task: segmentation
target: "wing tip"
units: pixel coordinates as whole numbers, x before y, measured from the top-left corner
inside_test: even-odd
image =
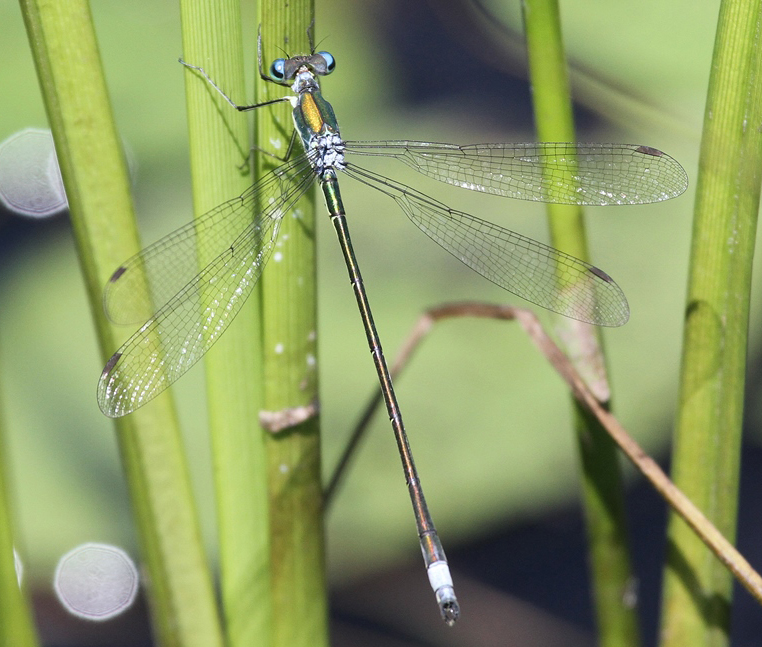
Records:
[[[109,279],[109,283],[115,283],[127,270],[127,266],[121,265],[115,270]]]
[[[111,377],[113,372],[123,355],[121,352],[115,352],[109,359],[104,367],[99,380],[97,390],[97,401],[100,409],[103,414],[112,419],[120,417],[125,413],[119,412],[111,393]]]

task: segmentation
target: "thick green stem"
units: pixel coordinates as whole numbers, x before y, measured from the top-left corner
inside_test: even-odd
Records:
[[[673,460],[673,480],[731,542],[735,535],[752,263],[762,175],[762,85],[760,81],[762,73],[762,3],[758,0],[734,0],[721,3],[707,100],[697,182],[687,303],[685,317],[681,380]],[[732,583],[730,573],[674,513],[668,527],[668,561],[665,573],[662,638],[664,645],[719,646],[728,644]]]
[[[579,404],[574,400],[575,422],[583,474],[583,489],[595,606],[599,631],[599,644],[606,647],[638,645],[640,641],[637,620],[630,593],[634,582],[630,562],[624,506],[623,487],[616,446],[593,416],[587,415]],[[576,140],[557,0],[524,0],[523,9],[538,140],[551,142]],[[558,319],[557,324],[562,345],[569,357],[575,358],[575,366],[602,402],[610,401],[601,334],[598,328],[569,320]],[[552,240],[555,247],[584,260],[588,257],[582,207],[570,205],[547,204]]]
[[[29,604],[18,581],[15,565],[14,553],[18,527],[13,513],[10,462],[6,446],[3,410],[0,402],[0,647],[35,647],[38,643],[35,633]]]
[[[53,2],[22,0],[21,4],[67,194],[80,259],[99,336],[104,361],[117,348],[117,338],[123,336],[104,318],[101,291],[116,266],[139,249],[125,164],[120,142],[112,117],[88,3],[84,0]],[[181,441],[171,400],[164,394],[142,410],[116,422],[120,450],[140,538],[142,557],[149,573],[148,588],[157,639],[161,645],[211,647],[222,644],[211,579],[203,549]]]
[[[274,645],[286,647],[327,644],[327,612],[323,536],[317,377],[315,218],[314,192],[310,192],[283,220],[277,249],[262,279],[262,326],[265,373],[264,415],[270,429],[269,446],[270,516],[272,538],[272,570],[274,614]],[[307,30],[314,17],[313,0],[296,0],[287,4],[269,0],[260,4],[264,66],[267,71],[273,58],[310,52]],[[288,102],[258,111],[256,144],[260,149],[284,156],[289,144],[293,126]],[[284,96],[289,90],[271,83],[260,83],[256,100],[261,101]],[[281,162],[260,153],[258,167],[264,171]]]
[[[252,296],[242,308],[231,326],[205,357],[210,428],[213,455],[221,576],[220,582],[227,643],[230,647],[268,644],[271,611],[270,596],[268,499],[266,477],[267,467],[263,435],[257,418],[261,405],[262,369],[257,297]],[[251,184],[249,153],[248,115],[237,112],[200,74],[178,66],[177,74],[185,73],[195,216],[201,216],[212,208],[243,193]],[[247,104],[244,77],[240,0],[182,0],[183,56],[187,62],[204,67],[211,78],[239,104]],[[212,258],[199,258],[201,266]]]

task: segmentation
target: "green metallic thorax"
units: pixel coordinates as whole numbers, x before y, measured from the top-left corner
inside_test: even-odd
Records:
[[[325,100],[317,89],[310,89],[300,93],[294,107],[293,114],[294,123],[306,152],[310,152],[310,143],[314,137],[325,134],[332,134],[339,135],[338,123],[331,104]],[[335,171],[331,169],[323,173],[320,179],[322,188],[329,213],[333,216],[345,213]]]
[[[313,136],[328,133],[339,135],[338,124],[332,106],[322,96],[318,89],[303,91],[298,97],[293,112],[294,123],[301,138],[305,151],[309,150],[310,141]]]

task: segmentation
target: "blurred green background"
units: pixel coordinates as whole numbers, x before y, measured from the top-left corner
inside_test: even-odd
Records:
[[[9,434],[27,574],[48,581],[59,556],[84,541],[114,542],[136,555],[136,544],[111,425],[96,407],[95,387],[102,365],[66,219],[23,224],[4,213],[0,217],[0,394]],[[543,512],[577,496],[577,455],[571,431],[569,397],[563,385],[515,324],[463,319],[440,324],[397,385],[418,467],[438,529],[447,547]],[[347,139],[417,139],[462,143],[534,140],[521,41],[519,3],[494,3],[492,20],[470,4],[393,0],[371,3],[317,0],[317,40],[336,57],[337,71],[322,84]],[[718,2],[646,0],[642,2],[578,0],[563,6],[564,35],[572,66],[581,141],[618,141],[656,146],[679,159],[694,182]],[[693,196],[691,187],[682,198],[658,205],[588,209],[592,261],[615,278],[628,295],[633,316],[625,327],[605,332],[617,415],[646,450],[664,455],[668,445],[676,394]],[[179,15],[177,2],[93,0],[92,8],[117,123],[135,165],[134,193],[145,244],[189,220],[191,209]],[[392,202],[348,180],[343,183],[355,245],[386,352],[392,357],[423,308],[446,301],[468,299],[527,305],[471,272],[418,232]],[[329,565],[335,582],[401,558],[417,558],[414,524],[396,450],[385,416],[378,416],[328,519]],[[376,380],[337,244],[326,218],[319,229],[320,365],[325,470],[330,470]],[[8,0],[0,4],[0,39],[2,43],[0,140],[25,127],[46,127],[46,119],[18,5]],[[210,466],[203,405],[203,369],[200,365],[175,388],[210,548],[215,545]],[[547,241],[543,206],[450,190],[399,169],[378,170],[432,193],[452,206]],[[246,8],[248,70],[254,77],[256,28],[252,6]],[[755,293],[750,353],[759,358],[762,299]]]

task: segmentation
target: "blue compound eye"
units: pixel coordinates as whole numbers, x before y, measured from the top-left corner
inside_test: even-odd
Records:
[[[284,80],[285,76],[285,59],[276,59],[272,64],[270,68],[270,76],[273,80],[278,81]]]
[[[326,64],[326,70],[325,74],[329,74],[334,71],[336,63],[334,57],[328,52],[322,51],[317,53],[325,60]]]

